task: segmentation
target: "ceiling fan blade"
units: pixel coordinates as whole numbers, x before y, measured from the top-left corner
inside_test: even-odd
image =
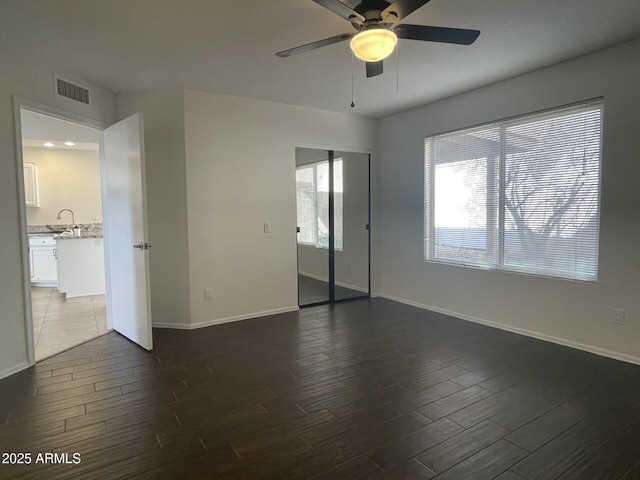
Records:
[[[338,0],[312,0],[315,2],[331,11],[341,17],[351,22],[360,23],[364,22],[364,17],[355,11],[350,7],[346,5]]]
[[[472,44],[480,35],[480,31],[476,30],[442,27],[405,24],[400,24],[393,28],[393,30],[399,38],[426,41],[466,45]]]
[[[381,12],[381,17],[388,23],[394,23],[407,16],[431,0],[396,0]],[[389,14],[395,16],[396,18],[388,18]]]
[[[347,33],[341,34],[317,41],[285,50],[276,53],[277,56],[282,57],[288,57],[337,43],[352,38],[357,33]]]
[[[376,62],[366,62],[366,77],[368,78],[373,77],[379,75],[383,73],[383,60]]]

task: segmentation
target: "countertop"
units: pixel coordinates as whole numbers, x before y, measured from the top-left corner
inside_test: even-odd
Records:
[[[95,238],[103,238],[102,233],[88,232],[81,232],[81,235],[78,237],[72,235],[64,234],[55,234],[53,239],[60,240],[77,240]]]
[[[28,236],[40,236],[44,235],[54,237],[54,239],[93,238],[102,238],[103,228],[102,223],[92,223],[84,224],[80,223],[76,225],[68,224],[49,224],[27,225]],[[72,230],[75,227],[79,227],[81,231],[81,237],[73,237]]]

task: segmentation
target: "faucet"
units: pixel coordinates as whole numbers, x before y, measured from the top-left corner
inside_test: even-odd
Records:
[[[72,226],[74,226],[76,225],[75,220],[75,216],[73,211],[69,209],[63,209],[58,212],[56,219],[60,220],[61,218],[61,213],[65,211],[67,211],[71,213],[72,217]]]

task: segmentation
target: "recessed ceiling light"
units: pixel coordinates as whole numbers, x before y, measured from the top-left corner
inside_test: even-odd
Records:
[[[67,146],[75,146],[75,143],[71,141],[66,141],[64,144]]]
[[[44,143],[44,146],[47,147],[53,147],[55,146],[54,143],[50,142],[48,142]]]

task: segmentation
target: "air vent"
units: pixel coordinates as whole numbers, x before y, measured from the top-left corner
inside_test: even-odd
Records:
[[[58,76],[55,76],[55,90],[56,96],[68,98],[75,101],[88,105],[90,105],[90,91],[89,89],[71,82]]]

